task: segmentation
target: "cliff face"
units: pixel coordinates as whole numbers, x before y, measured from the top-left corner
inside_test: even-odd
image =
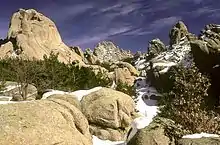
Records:
[[[26,59],[33,59],[31,58],[39,59],[43,59],[43,56],[46,55],[48,56],[51,52],[59,53],[58,59],[62,62],[67,63],[76,60],[82,63],[82,58],[63,43],[59,33],[56,26],[53,21],[48,18],[35,10],[31,9],[27,10],[21,9],[18,12],[14,13],[11,19],[9,27],[7,39],[7,43],[1,45],[0,50],[1,48],[0,55],[1,58],[7,56],[11,57],[15,56],[19,56]]]

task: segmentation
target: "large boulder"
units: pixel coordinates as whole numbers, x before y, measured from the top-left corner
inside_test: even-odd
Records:
[[[22,88],[21,84],[17,83],[18,82],[6,81],[3,86],[4,86],[2,91],[0,91],[0,94],[4,96],[8,96],[13,98],[12,99],[11,101],[23,101],[25,98],[23,97],[22,96]],[[37,98],[38,94],[37,88],[34,86],[30,84],[29,83],[25,90],[26,95],[26,100],[35,100]]]
[[[178,44],[182,38],[187,36],[188,32],[189,33],[187,28],[185,24],[181,21],[178,21],[173,27],[171,30],[169,35],[170,39],[170,45],[172,46],[174,44]]]
[[[117,62],[116,62],[109,64],[110,68],[110,71],[108,75],[117,85],[121,83],[126,84],[130,86],[132,86],[134,83],[135,78],[139,75],[139,73],[134,66],[133,67],[130,63],[126,62],[119,61]]]
[[[117,68],[114,70],[114,74],[113,77],[116,83],[117,84],[121,83],[126,84],[130,86],[132,86],[134,83],[136,77],[131,75],[131,73],[128,68],[124,68],[126,67],[122,68]]]
[[[216,138],[210,137],[209,138],[205,137],[203,138],[184,138],[179,140],[177,144],[178,145],[220,145],[220,138]]]
[[[130,51],[126,51],[117,47],[110,41],[105,41],[98,43],[98,44],[94,49],[94,50],[93,54],[97,57],[98,61],[102,63],[105,62],[113,62],[122,60],[128,58],[132,58],[133,56]]]
[[[135,109],[135,104],[132,98],[124,93],[107,88],[103,88],[86,96],[84,96],[81,102],[82,106],[82,111],[87,118],[91,126],[90,128],[91,132],[92,133],[102,139],[115,140],[123,140],[127,129],[128,129],[132,119]]]
[[[62,62],[68,63],[72,61],[77,60],[82,63],[82,58],[73,51],[67,46],[63,43],[59,33],[53,21],[48,18],[42,14],[33,9],[23,10],[25,9],[19,9],[11,18],[7,39],[9,42],[4,45],[4,43],[0,48],[1,49],[0,58],[8,56],[18,56],[27,59],[43,59],[43,55],[49,56],[52,52],[59,53],[58,59]]]
[[[134,66],[133,67],[130,63],[126,62],[121,61],[114,63],[120,68],[127,68],[131,74],[131,75],[136,76],[140,75],[139,74],[139,73]]]
[[[34,145],[38,144],[43,145],[55,144],[66,145],[92,145],[91,135],[89,132],[89,127],[88,122],[84,115],[73,105],[65,101],[58,99],[54,99],[52,100],[43,100],[28,102],[17,103],[13,104],[1,105],[0,110],[0,145],[4,145],[8,144],[13,145]]]
[[[181,138],[184,132],[183,131],[181,127],[176,125],[173,121],[165,118],[162,118],[158,117],[154,119],[153,122],[143,129],[137,131],[133,138],[132,137],[128,143],[128,145],[175,145],[177,139]]]

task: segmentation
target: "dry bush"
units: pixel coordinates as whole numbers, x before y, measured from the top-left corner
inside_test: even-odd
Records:
[[[191,131],[193,133],[203,132],[214,133],[219,133],[220,129],[220,115],[212,110],[209,110],[208,103],[207,101],[211,101],[213,96],[209,96],[207,92],[210,86],[210,80],[208,76],[200,73],[198,69],[194,66],[191,68],[184,68],[183,66],[179,66],[174,68],[170,71],[171,78],[174,82],[173,88],[167,93],[164,96],[160,101],[160,103],[162,106],[160,116],[167,117],[173,120],[177,123],[181,125],[186,129]]]

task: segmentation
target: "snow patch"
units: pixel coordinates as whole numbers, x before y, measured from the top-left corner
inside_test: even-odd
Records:
[[[16,88],[20,87],[20,85],[9,85],[5,87],[3,91],[1,91],[2,93],[10,91]]]
[[[97,91],[101,89],[103,87],[96,87],[94,88],[93,88],[89,90],[80,90],[70,93],[71,94],[76,96],[79,101],[81,101],[84,96],[89,95],[89,94]]]
[[[59,94],[64,95],[68,94],[66,95],[72,95],[76,96],[76,97],[80,102],[83,97],[84,96],[96,91],[97,91],[103,87],[96,87],[89,90],[79,90],[72,92],[68,92],[56,90],[50,90],[50,91],[45,93],[42,95],[42,99],[47,99],[49,96]]]
[[[0,105],[7,104],[16,103],[18,102],[10,101],[0,101]]]
[[[0,101],[0,105],[10,104],[19,103],[24,103],[31,102],[33,101]]]
[[[47,92],[43,94],[41,99],[46,99],[50,96],[52,95],[59,94],[63,95],[66,94],[70,94],[67,92],[56,90],[52,90],[49,92]]]
[[[201,132],[203,133],[198,134],[200,133],[188,135],[186,135],[181,138],[199,138],[208,137],[206,138],[211,137],[220,137],[220,136],[216,134],[211,134],[205,133]]]
[[[94,138],[92,140],[94,145],[126,145],[124,141],[114,141],[106,140],[102,140],[97,137],[93,135],[92,137]]]
[[[12,98],[13,97],[5,96],[0,96],[0,99],[8,99],[9,102]]]

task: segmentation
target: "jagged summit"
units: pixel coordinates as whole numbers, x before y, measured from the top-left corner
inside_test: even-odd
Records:
[[[121,49],[112,42],[110,41],[103,41],[99,43],[98,43],[96,47],[95,46],[93,54],[97,57],[97,59],[101,62],[112,62],[121,60],[126,58],[130,58],[133,57],[132,53],[130,51],[126,51],[122,49]]]
[[[63,42],[60,35],[54,22],[42,14],[33,9],[24,10],[24,9],[20,9],[12,15],[6,40],[7,43],[1,45],[0,48],[1,49],[0,56],[2,58],[8,56],[10,57],[17,56],[28,59],[33,59],[31,58],[39,59],[43,59],[43,56],[46,55],[48,56],[51,52],[59,53],[58,59],[63,62],[67,63],[70,61],[79,60],[77,61],[82,62],[82,58],[73,51],[67,46]]]
[[[177,65],[182,64],[187,67],[189,67],[192,61],[192,56],[190,52],[191,52],[190,41],[197,38],[193,35],[194,34],[189,33],[187,28],[185,24],[181,21],[178,21],[171,30],[169,35],[170,37],[170,44],[169,46],[165,46],[163,42],[159,39],[154,39],[149,42],[148,50],[149,50],[147,54],[145,54],[145,57],[139,57],[135,64],[137,69],[142,72],[141,73],[142,76],[147,76],[146,72],[153,68],[155,70],[157,70],[157,72],[162,74],[167,72],[168,71],[170,67]]]

